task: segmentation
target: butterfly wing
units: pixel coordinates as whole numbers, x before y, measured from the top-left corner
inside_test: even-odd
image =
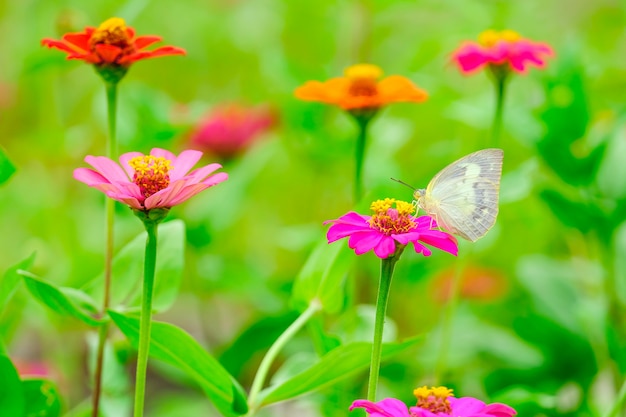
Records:
[[[451,164],[438,173],[429,184],[421,199],[421,205],[429,214],[433,214],[441,227],[466,239],[474,241],[485,235],[495,223],[498,211],[498,197],[502,169],[503,151],[499,149],[485,149],[466,156]]]

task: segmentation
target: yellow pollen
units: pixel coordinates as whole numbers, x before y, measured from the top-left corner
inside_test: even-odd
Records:
[[[113,17],[102,23],[93,33],[89,41],[92,47],[98,44],[105,44],[114,45],[123,48],[130,47],[130,40],[127,33],[127,28],[124,19],[115,17]]]
[[[375,65],[371,64],[358,64],[349,67],[345,69],[344,73],[346,77],[352,80],[377,80],[384,74],[381,68]]]
[[[369,221],[371,227],[387,235],[406,233],[415,227],[416,223],[411,215],[415,207],[411,204],[403,201],[399,201],[389,198],[385,198],[387,199],[374,201],[369,207],[374,213]]]
[[[517,32],[510,30],[497,31],[493,30],[488,30],[481,33],[478,38],[479,43],[486,47],[491,47],[502,41],[507,42],[515,42],[521,39],[521,36]]]
[[[451,407],[447,397],[453,396],[453,390],[442,386],[428,388],[426,385],[415,389],[413,392],[417,399],[417,407],[431,411],[433,413],[442,413],[451,414]]]
[[[134,157],[127,163],[135,171],[133,177],[133,182],[139,186],[141,194],[146,198],[154,194],[159,191],[168,187],[170,182],[169,172],[172,168],[171,161],[163,157],[157,157],[150,155]]]
[[[378,95],[377,80],[383,75],[383,71],[379,67],[372,64],[358,64],[345,69],[344,74],[350,81],[349,94],[353,96],[367,96],[369,97]]]

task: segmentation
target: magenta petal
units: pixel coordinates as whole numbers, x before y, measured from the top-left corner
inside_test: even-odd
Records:
[[[374,252],[379,258],[384,259],[394,254],[396,247],[395,241],[392,237],[383,235],[381,240],[379,244],[374,248]]]
[[[497,417],[511,417],[517,414],[516,410],[509,406],[504,404],[498,403],[494,403],[486,406],[482,411],[483,414],[492,416]]]
[[[227,180],[228,178],[228,174],[226,173],[221,172],[207,178],[200,182],[202,184],[210,187]]]
[[[376,403],[365,400],[357,400],[353,402],[349,409],[351,411],[356,408],[364,408],[367,413],[372,417],[409,417],[410,415],[406,405],[400,400],[393,398],[386,398]]]
[[[171,182],[176,181],[184,177],[197,162],[199,161],[202,156],[202,152],[195,150],[184,150],[179,156],[172,159],[166,157],[165,153],[172,155],[167,151],[156,148],[151,151],[153,155],[155,151],[160,154],[164,152],[163,156],[172,161],[172,168],[169,173]]]
[[[422,242],[439,249],[452,254],[456,256],[458,253],[458,243],[454,237],[446,233],[441,231],[437,231],[433,230],[426,233],[421,234],[420,239],[418,239]]]
[[[93,186],[100,183],[108,183],[110,182],[99,173],[91,169],[87,168],[76,168],[73,173],[73,177],[77,180],[86,184],[89,186]]]
[[[120,164],[127,174],[130,179],[132,179],[134,175],[135,172],[133,168],[129,165],[129,161],[134,158],[140,156],[145,156],[141,153],[137,152],[130,152],[122,154],[119,158]]]
[[[333,223],[336,224],[351,224],[357,226],[367,225],[369,229],[369,220],[372,216],[364,216],[359,214],[355,212],[349,212],[337,219],[325,221],[323,224]]]
[[[92,166],[104,177],[110,182],[129,182],[129,178],[121,167],[115,162],[109,158],[102,156],[95,157],[90,155],[85,157],[84,161]]]
[[[471,416],[477,414],[482,414],[482,411],[485,407],[485,403],[475,398],[471,397],[460,397],[462,398],[449,397],[448,400],[451,406],[453,415],[466,416]]]
[[[380,242],[384,236],[384,235],[377,231],[373,230],[367,230],[369,231],[359,232],[353,233],[349,238],[349,247],[355,250],[355,252],[358,256],[373,249],[380,244]]]
[[[214,163],[197,169],[191,172],[186,178],[195,182],[200,182],[216,170],[222,167],[220,164]]]
[[[354,233],[359,232],[367,232],[371,230],[368,225],[359,225],[338,223],[331,226],[327,233],[327,237],[329,244],[339,239],[349,236]]]

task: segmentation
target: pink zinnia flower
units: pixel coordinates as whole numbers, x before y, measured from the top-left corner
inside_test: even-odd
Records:
[[[371,417],[489,417],[512,417],[518,413],[512,408],[500,403],[486,404],[480,400],[470,397],[455,398],[452,394],[452,390],[444,387],[422,387],[413,391],[418,400],[417,405],[409,408],[400,400],[393,398],[387,398],[377,403],[365,400],[355,400],[350,408],[351,412],[355,408],[363,408]]]
[[[190,169],[197,163],[202,156],[202,152],[194,150],[183,151],[178,157],[169,151],[157,148],[153,148],[148,156],[137,152],[131,152],[120,155],[120,165],[106,157],[86,156],[85,161],[95,169],[79,168],[74,171],[74,178],[105,193],[109,197],[128,205],[134,210],[146,212],[153,209],[160,208],[168,209],[189,199],[203,190],[226,180],[229,176],[225,173],[210,174],[222,166],[214,163],[197,169],[189,173]]]
[[[241,153],[246,149],[263,133],[274,125],[276,119],[272,111],[266,107],[251,108],[233,104],[215,108],[214,110],[205,116],[191,134],[190,139],[191,146],[216,156],[226,159],[231,158]]]
[[[508,70],[509,69],[521,74],[526,73],[529,66],[535,66],[539,68],[544,68],[546,64],[546,59],[554,55],[553,49],[547,43],[537,43],[521,37],[518,33],[510,30],[501,31],[487,30],[480,35],[478,42],[464,42],[452,55],[452,59],[457,65],[462,73],[467,74],[474,72],[486,66],[497,67]]]
[[[455,255],[458,253],[457,241],[452,235],[436,229],[437,225],[434,219],[428,216],[415,217],[411,215],[415,209],[413,204],[388,198],[373,202],[370,207],[375,214],[371,216],[361,215],[355,212],[350,212],[335,220],[325,221],[332,224],[327,233],[327,238],[329,243],[345,237],[349,237],[348,245],[359,255],[372,250],[379,258],[384,259],[394,255],[398,246],[402,248],[412,242],[416,252],[428,257],[432,251],[421,243],[422,242]]]

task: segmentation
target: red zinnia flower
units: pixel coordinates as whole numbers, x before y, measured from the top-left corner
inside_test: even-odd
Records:
[[[149,51],[144,48],[162,40],[160,36],[135,36],[135,30],[131,27],[127,27],[123,19],[115,17],[104,21],[98,28],[88,27],[81,33],[68,33],[63,36],[61,41],[47,38],[41,41],[42,45],[60,50],[67,53],[67,59],[78,59],[97,66],[118,66],[127,67],[134,62],[144,59],[168,55],[185,55],[185,50],[177,47],[165,46]]]

